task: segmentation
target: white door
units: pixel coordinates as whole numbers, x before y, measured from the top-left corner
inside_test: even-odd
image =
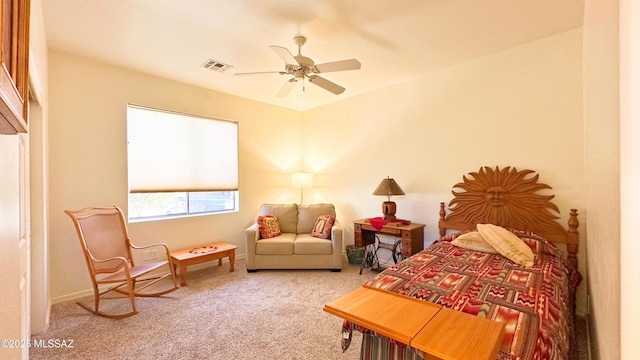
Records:
[[[28,137],[24,135],[0,135],[0,292],[0,339],[5,341],[0,349],[0,359],[28,359],[28,349],[22,345],[25,340],[29,340],[30,330],[29,318],[30,314],[29,285],[30,278],[29,259],[30,244],[28,202],[29,190]]]

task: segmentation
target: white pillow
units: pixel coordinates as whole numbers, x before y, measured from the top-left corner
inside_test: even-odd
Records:
[[[451,243],[456,246],[470,250],[475,251],[494,254],[498,253],[494,248],[485,241],[479,232],[475,231],[465,233],[455,238]]]
[[[498,226],[490,224],[478,224],[477,228],[483,239],[502,255],[515,262],[524,266],[533,266],[535,257],[532,250],[520,238],[508,230]]]

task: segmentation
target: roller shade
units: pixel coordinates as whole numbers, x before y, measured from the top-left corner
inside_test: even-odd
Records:
[[[143,192],[208,191],[238,191],[238,126],[237,122],[195,116],[129,105],[127,111],[128,166],[129,189],[130,193]]]

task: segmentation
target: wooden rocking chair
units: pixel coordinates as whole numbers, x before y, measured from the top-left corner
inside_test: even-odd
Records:
[[[77,304],[94,314],[110,318],[122,318],[131,316],[138,313],[135,302],[135,297],[157,297],[173,291],[178,288],[168,247],[162,243],[140,246],[133,245],[128,235],[124,214],[118,206],[111,207],[92,207],[79,210],[65,210],[74,223],[83,251],[93,286],[95,303],[93,308],[78,302]],[[148,249],[157,247],[164,251],[165,260],[136,265],[133,258],[131,249]],[[130,298],[131,311],[119,314],[109,314],[99,310],[100,300],[117,299]],[[170,278],[174,285],[161,291],[149,293],[140,291],[166,278]],[[113,296],[102,296],[113,291],[120,294]],[[141,286],[135,287],[138,282]]]

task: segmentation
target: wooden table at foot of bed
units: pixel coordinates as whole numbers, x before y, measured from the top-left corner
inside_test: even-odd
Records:
[[[171,256],[174,267],[178,267],[180,272],[181,286],[187,286],[186,275],[187,266],[197,264],[214,260],[218,260],[218,266],[222,266],[222,258],[229,257],[230,272],[234,272],[235,252],[237,246],[224,242],[217,242],[192,248],[171,252]]]
[[[441,359],[458,360],[495,359],[502,343],[505,326],[501,323],[456,311],[428,302],[363,286],[333,302],[324,306],[324,311],[371,330],[379,334],[401,342],[424,352],[427,360]]]

